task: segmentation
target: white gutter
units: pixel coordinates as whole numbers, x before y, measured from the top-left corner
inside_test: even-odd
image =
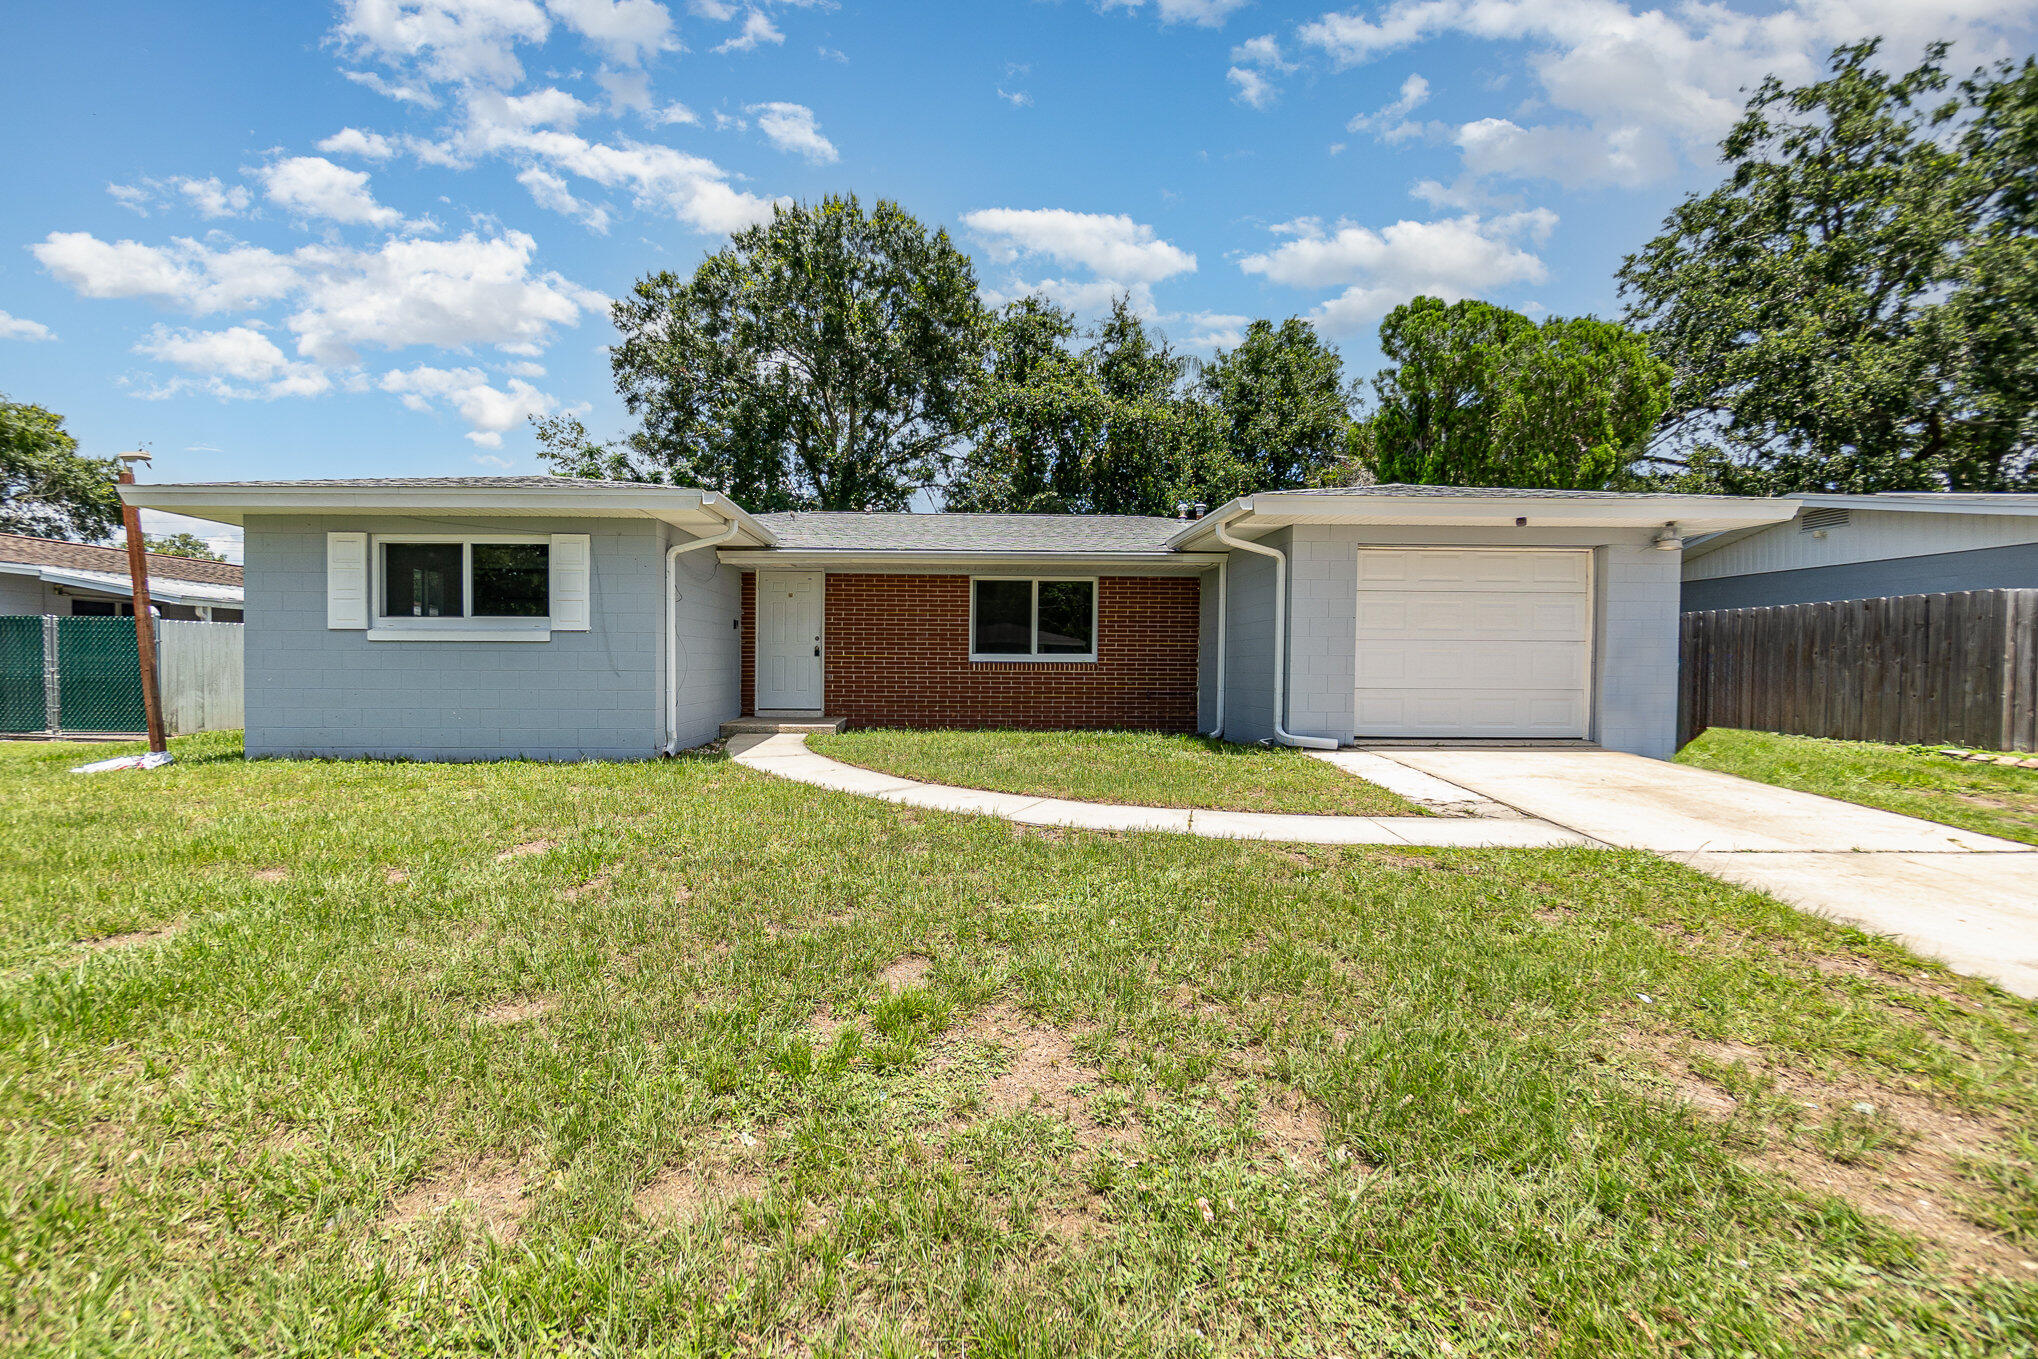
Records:
[[[1245,540],[1233,538],[1229,533],[1231,518],[1251,513],[1250,504],[1214,524],[1216,540],[1228,547],[1274,558],[1276,572],[1274,597],[1275,601],[1272,709],[1275,739],[1279,744],[1308,749],[1333,750],[1338,748],[1338,742],[1328,738],[1295,735],[1286,730],[1285,658],[1288,647],[1286,578],[1287,574],[1287,555],[1280,550]]]
[[[1227,607],[1228,555],[1220,558],[1216,568],[1217,586],[1216,686],[1213,729],[1203,734],[1214,739],[1222,739],[1225,723],[1225,703],[1228,612]]]
[[[673,546],[666,555],[665,611],[666,619],[666,755],[679,753],[678,706],[681,685],[678,670],[677,596],[678,586],[678,558],[688,552],[717,546],[738,534],[743,526],[731,517],[720,532]]]

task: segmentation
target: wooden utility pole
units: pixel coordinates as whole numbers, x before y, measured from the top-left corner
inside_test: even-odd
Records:
[[[132,600],[149,746],[151,753],[163,753],[168,748],[161,700],[154,625],[148,585],[146,546],[140,523],[138,508],[123,498],[123,518],[131,582]],[[122,485],[135,484],[134,466],[150,461],[146,452],[137,452],[119,455],[122,467],[117,480]]]

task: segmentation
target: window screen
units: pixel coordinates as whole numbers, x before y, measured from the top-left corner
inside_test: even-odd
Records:
[[[456,543],[387,543],[384,548],[385,617],[464,617],[465,609],[462,582],[462,544]]]
[[[549,613],[548,548],[545,544],[500,544],[476,543],[472,545],[472,614],[476,617],[543,617]]]
[[[1027,580],[980,580],[975,582],[975,632],[972,642],[973,651],[980,654],[1013,655],[1032,654],[1032,582]]]

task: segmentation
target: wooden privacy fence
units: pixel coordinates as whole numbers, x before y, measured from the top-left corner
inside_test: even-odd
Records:
[[[2038,590],[1991,590],[1685,613],[1681,619],[1679,720],[1680,745],[1713,726],[1888,743],[1954,743],[1983,749],[2038,750]]]

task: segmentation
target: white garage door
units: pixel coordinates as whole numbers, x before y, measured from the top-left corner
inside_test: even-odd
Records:
[[[1355,724],[1357,736],[1456,737],[1585,737],[1589,721],[1590,550],[1361,548],[1358,552]]]

